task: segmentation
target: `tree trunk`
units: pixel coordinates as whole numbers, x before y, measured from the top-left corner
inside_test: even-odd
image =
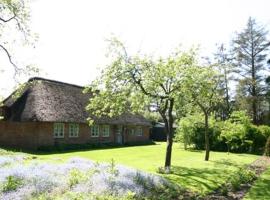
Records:
[[[165,169],[166,173],[170,173],[171,163],[171,159],[172,149],[173,141],[172,132],[171,134],[170,130],[168,130],[167,137],[167,145],[166,150],[165,165]]]
[[[168,116],[166,116],[166,111],[162,113],[160,113],[163,119],[165,124],[165,128],[167,136],[166,156],[165,159],[165,173],[170,173],[171,169],[171,158],[173,142],[173,121],[174,121],[172,113],[174,104],[174,100],[170,98],[169,103]]]
[[[256,82],[256,71],[255,64],[254,47],[254,42],[252,38],[251,55],[251,85],[252,83],[251,88],[252,104],[252,108],[253,122],[254,124],[258,124],[257,113],[257,99]]]
[[[225,120],[229,118],[230,112],[230,104],[229,99],[230,101],[229,97],[229,93],[228,80],[226,67],[224,71],[225,87],[225,93],[226,97],[225,95],[226,106],[225,113],[226,111],[225,116],[226,114],[225,118],[223,115],[223,120]]]
[[[184,141],[184,150],[187,150],[187,143],[188,142]]]
[[[230,145],[227,141],[227,154],[229,154],[230,150]]]
[[[209,133],[208,128],[209,130],[208,117],[208,113],[206,112],[204,113],[205,117],[205,151],[206,149],[205,157],[205,161],[208,161],[209,160],[210,148],[209,137]]]
[[[253,119],[253,123],[257,125],[258,124],[257,113],[257,103],[256,98],[258,98],[254,95],[252,98],[252,109]]]
[[[270,136],[269,136],[266,143],[264,153],[265,156],[270,156]]]

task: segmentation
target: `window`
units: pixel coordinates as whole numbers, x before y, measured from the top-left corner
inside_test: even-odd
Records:
[[[136,135],[139,136],[143,136],[143,131],[141,127],[137,127],[139,128],[136,128]]]
[[[69,137],[78,137],[79,133],[79,124],[72,123],[74,124],[69,124]]]
[[[64,123],[54,123],[54,133],[53,131],[54,135],[54,138],[64,138]]]
[[[130,135],[134,135],[134,131],[135,132],[133,128],[129,128],[128,131],[129,136]]]
[[[98,125],[95,125],[91,126],[91,136],[94,137],[98,137],[99,135],[99,126]]]
[[[102,128],[102,136],[105,137],[109,137],[110,135],[110,126],[108,125],[103,125]]]

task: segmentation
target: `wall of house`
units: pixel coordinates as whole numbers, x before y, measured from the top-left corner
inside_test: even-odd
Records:
[[[29,149],[36,149],[42,146],[53,146],[61,144],[74,144],[97,143],[117,143],[116,126],[110,126],[110,137],[103,137],[101,132],[98,137],[92,137],[91,134],[90,128],[87,124],[83,123],[79,123],[79,137],[69,137],[69,123],[65,123],[64,134],[64,138],[54,138],[53,136],[54,122],[16,122],[0,121],[0,146],[14,147],[18,148]],[[142,136],[138,136],[133,134],[129,134],[126,128],[123,134],[124,138],[124,143],[133,142],[140,142],[149,140],[149,127],[143,127],[143,132]]]
[[[148,127],[142,127],[142,136],[139,136],[135,133],[137,132],[135,131],[134,135],[133,133],[132,135],[128,129],[131,129],[136,130],[136,128],[138,127],[136,126],[128,126],[126,131],[125,134],[125,143],[132,142],[139,142],[148,141],[149,139],[149,133],[150,128]]]
[[[0,145],[6,147],[12,147],[26,149],[36,149],[38,146],[38,140],[37,133],[39,129],[39,123],[35,122],[13,122],[1,121],[0,124]]]

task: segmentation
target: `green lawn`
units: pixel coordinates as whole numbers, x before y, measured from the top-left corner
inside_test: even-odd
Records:
[[[249,191],[244,199],[245,200],[269,200],[270,198],[270,168],[268,168],[268,170],[262,174]]]
[[[211,152],[209,162],[204,161],[204,151],[185,151],[179,147],[179,144],[174,144],[172,158],[173,174],[163,176],[182,186],[201,193],[207,193],[217,188],[220,184],[224,183],[227,178],[230,177],[233,172],[239,168],[254,161],[259,156],[244,154],[230,154],[218,152]],[[62,153],[56,153],[44,155],[36,154],[39,159],[46,161],[63,161],[72,157],[80,157],[102,162],[108,162],[112,159],[114,159],[116,163],[132,167],[153,173],[156,173],[157,169],[164,165],[165,151],[165,143],[157,143],[156,145],[136,146],[131,147],[113,148],[100,149]]]

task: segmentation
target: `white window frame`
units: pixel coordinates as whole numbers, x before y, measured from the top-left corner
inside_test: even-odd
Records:
[[[134,128],[128,128],[128,134],[134,136],[135,135],[135,131]]]
[[[99,137],[99,129],[100,129],[98,125],[92,125],[91,128],[91,137]]]
[[[79,124],[77,123],[70,123],[69,126],[69,137],[74,138],[78,137],[79,135]]]
[[[65,126],[65,124],[63,123],[54,123],[53,128],[53,134],[54,138],[64,138]]]
[[[103,125],[102,128],[102,137],[110,137],[110,126],[108,125]]]
[[[141,127],[137,127],[136,130],[136,136],[143,136],[143,128]]]

